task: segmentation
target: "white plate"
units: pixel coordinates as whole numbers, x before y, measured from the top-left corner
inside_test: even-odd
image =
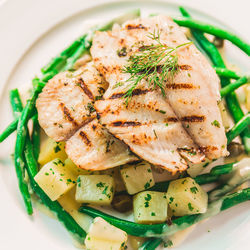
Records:
[[[0,50],[0,67],[1,71],[0,78],[0,93],[2,94],[0,104],[0,132],[12,120],[10,108],[8,101],[8,91],[13,88],[29,84],[31,79],[50,58],[55,55],[93,24],[107,20],[131,9],[141,7],[143,14],[154,13],[164,13],[174,15],[178,14],[177,4],[172,1],[111,1],[114,3],[103,3],[108,1],[87,1],[76,0],[72,1],[48,0],[39,1],[25,0],[21,1],[11,0],[3,1],[0,9],[0,27],[1,31]],[[53,220],[40,212],[35,211],[33,218],[27,216],[17,187],[14,169],[10,162],[9,156],[13,149],[14,135],[0,145],[0,190],[1,197],[0,220],[0,248],[5,250],[14,249],[43,249],[64,250],[75,249],[69,235],[59,222]],[[214,249],[218,250],[231,249],[249,249],[248,240],[250,229],[250,222],[249,201],[221,214],[198,226],[181,246],[175,249],[183,250]],[[227,45],[231,52],[227,56],[230,62],[234,62],[244,71],[250,68],[248,58],[233,47]],[[190,12],[198,19],[226,27],[221,21],[194,9]],[[204,10],[206,6],[194,0],[189,3]],[[250,35],[248,29],[243,35],[246,39]],[[230,21],[230,17],[224,14],[224,19]],[[222,8],[222,4],[218,3],[218,8]],[[246,9],[241,12],[247,14]],[[247,28],[246,22],[242,26]],[[3,162],[7,158],[8,163]],[[217,8],[213,6],[211,10]],[[220,1],[224,3],[228,1]]]

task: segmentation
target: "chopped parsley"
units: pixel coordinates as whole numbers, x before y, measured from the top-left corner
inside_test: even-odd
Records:
[[[79,177],[77,180],[77,186],[80,187],[81,187],[81,179]]]
[[[162,110],[159,110],[160,113],[165,114],[166,114],[166,111]]]
[[[174,197],[170,197],[169,200],[170,201],[169,204],[170,204],[174,201]]]
[[[216,120],[215,120],[210,124],[216,127],[220,128],[220,123]]]
[[[188,209],[191,211],[193,211],[194,208],[191,203],[188,203]]]
[[[164,247],[168,248],[167,247],[173,246],[173,242],[170,240],[166,240],[168,241],[164,242]]]
[[[105,183],[101,182],[100,182],[95,185],[99,188],[100,188],[104,187]]]
[[[150,187],[150,183],[148,182],[146,182],[144,186],[145,189],[148,189]]]
[[[154,134],[157,139],[158,137],[155,130],[153,129]]]
[[[57,144],[54,148],[54,152],[57,153],[61,151],[61,149],[59,145],[59,143],[57,143]]]
[[[127,55],[127,51],[126,47],[121,48],[123,49],[117,51],[117,55],[120,57],[125,57]]]
[[[156,216],[155,212],[151,212],[151,216]]]
[[[195,187],[191,187],[190,190],[192,193],[196,194],[198,191],[197,187],[193,186]]]
[[[90,114],[94,112],[95,112],[95,107],[94,109],[93,103],[89,103],[88,102],[87,107],[89,113],[88,116],[92,115]]]

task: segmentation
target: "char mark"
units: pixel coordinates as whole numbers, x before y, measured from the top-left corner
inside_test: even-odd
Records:
[[[153,90],[149,89],[135,89],[132,93],[132,97],[135,96],[137,96],[145,94]],[[119,92],[121,93],[115,93],[110,97],[108,98],[111,99],[119,99],[125,96],[126,93]]]
[[[218,147],[214,146],[200,146],[199,149],[200,152],[204,154],[209,152],[218,150]]]
[[[141,24],[136,25],[132,24],[128,24],[127,26],[126,24],[126,28],[127,30],[140,29],[146,29],[146,27],[145,27]]]
[[[175,83],[171,84],[166,84],[166,88],[169,89],[192,89],[194,88],[193,84],[189,83],[180,83],[176,84]]]
[[[133,127],[137,126],[141,126],[141,123],[140,122],[128,121],[123,122],[125,121],[116,121],[117,122],[113,122],[111,125],[111,126],[118,127],[131,127],[131,126]]]
[[[205,118],[205,116],[197,116],[193,115],[191,116],[187,116],[181,117],[181,121],[184,122],[204,122]]]
[[[83,80],[83,79],[80,78],[79,81],[79,85],[84,92],[89,98],[90,99],[93,101],[94,101],[94,97],[92,93],[88,87]]]
[[[79,135],[80,135],[86,145],[90,147],[92,146],[91,142],[86,134],[85,134],[82,130]]]
[[[167,122],[178,122],[178,118],[174,117],[167,117]]]
[[[60,103],[60,106],[63,112],[66,119],[71,122],[74,126],[78,126],[78,124],[71,115],[69,109],[62,103]]]
[[[179,65],[179,69],[187,71],[192,70],[192,67],[189,65]]]

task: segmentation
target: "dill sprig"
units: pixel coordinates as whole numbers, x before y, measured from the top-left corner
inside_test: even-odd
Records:
[[[160,40],[160,35],[159,31],[153,33],[149,33],[149,38],[150,38],[157,43],[147,46],[142,45],[134,55],[130,56],[128,63],[123,69],[123,73],[129,73],[130,75],[129,79],[125,81],[129,83],[129,88],[126,92],[124,96],[126,99],[126,105],[127,105],[136,87],[143,79],[148,82],[149,86],[153,86],[153,88],[159,87],[161,90],[163,96],[165,96],[165,83],[172,80],[174,76],[179,70],[178,66],[178,62],[177,49],[183,46],[190,44],[191,42],[186,43],[179,45],[175,47],[170,47],[164,44]],[[121,86],[120,82],[118,86]]]

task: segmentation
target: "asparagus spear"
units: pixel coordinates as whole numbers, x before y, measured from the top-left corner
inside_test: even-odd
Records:
[[[209,204],[208,208],[206,213],[202,214],[189,215],[177,218],[173,220],[171,225],[167,225],[166,223],[149,225],[143,224],[139,224],[121,219],[115,217],[102,212],[90,207],[86,206],[80,207],[79,211],[88,215],[94,218],[97,217],[101,217],[108,222],[113,225],[123,230],[131,235],[145,237],[162,237],[169,236],[192,225],[210,217],[214,216],[218,214],[222,211],[243,202],[250,200],[250,188],[246,188],[235,193],[223,196],[222,198]]]

